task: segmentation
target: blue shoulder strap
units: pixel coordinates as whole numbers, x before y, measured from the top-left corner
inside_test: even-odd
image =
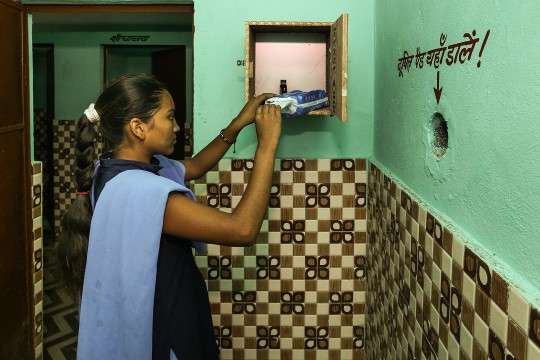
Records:
[[[152,329],[153,307],[158,254],[162,232],[163,216],[169,193],[174,191],[188,194],[189,190],[182,185],[163,177],[141,170],[127,170],[118,175],[107,183],[95,208],[92,220],[81,306],[78,348],[78,359],[152,359]]]

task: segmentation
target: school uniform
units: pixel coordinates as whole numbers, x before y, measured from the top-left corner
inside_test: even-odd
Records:
[[[170,192],[178,192],[195,201],[195,196],[184,184],[185,169],[181,163],[161,156],[155,156],[150,164],[131,161],[101,158],[94,174],[91,198],[94,207],[81,305],[77,359],[168,359],[176,357],[181,360],[215,360],[219,358],[219,351],[214,338],[209,300],[206,285],[192,255],[192,245],[201,250],[201,244],[162,234],[163,215]]]

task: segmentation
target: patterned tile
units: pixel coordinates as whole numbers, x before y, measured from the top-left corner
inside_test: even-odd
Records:
[[[396,183],[371,163],[369,169],[368,243],[367,269],[366,359],[373,359],[540,359],[540,313],[525,300],[518,290],[508,283],[504,276],[490,268],[487,262],[448,229],[443,226],[439,220]],[[396,330],[394,323],[401,324]]]
[[[53,163],[54,185],[54,227],[57,236],[60,231],[60,222],[63,215],[67,210],[74,199],[76,191],[72,177],[73,173],[72,169],[75,153],[75,148],[74,141],[76,121],[62,120],[53,120]],[[99,133],[96,140],[95,155],[95,159],[103,152],[104,144],[101,136]]]
[[[352,159],[277,159],[268,212],[256,245],[249,248],[231,248],[209,245],[207,256],[195,256],[208,285],[214,318],[215,333],[221,348],[221,359],[306,359],[364,359],[366,278],[366,178],[365,161]],[[224,159],[202,179],[194,182],[192,188],[200,201],[223,211],[232,211],[240,200],[254,162],[250,159]]]
[[[33,242],[33,259],[34,315],[34,331],[35,359],[43,359],[43,245],[42,206],[43,199],[42,188],[42,162],[37,162],[32,165],[32,187],[31,191],[32,197]]]

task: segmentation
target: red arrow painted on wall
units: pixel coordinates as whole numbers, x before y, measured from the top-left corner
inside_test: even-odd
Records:
[[[435,95],[437,103],[439,103],[443,88],[444,87],[440,87],[439,89],[439,85],[440,75],[438,70],[437,72],[437,88],[433,88],[434,90]]]

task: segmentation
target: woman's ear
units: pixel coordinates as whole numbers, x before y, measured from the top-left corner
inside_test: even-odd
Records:
[[[146,124],[139,119],[138,118],[134,118],[130,120],[129,125],[129,129],[132,135],[138,139],[142,141],[145,140],[146,134]]]

